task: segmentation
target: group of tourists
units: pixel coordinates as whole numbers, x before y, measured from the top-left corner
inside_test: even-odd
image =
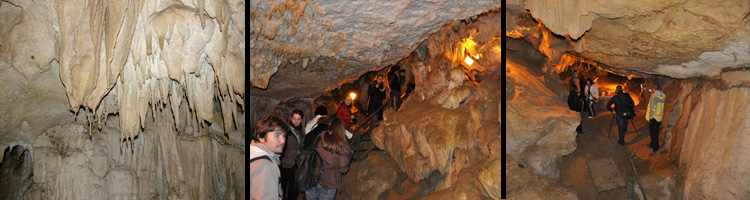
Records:
[[[595,107],[594,105],[599,102],[599,91],[597,85],[591,78],[585,79],[581,75],[580,79],[577,71],[573,69],[573,74],[568,83],[570,90],[568,101],[569,108],[575,111],[588,113],[588,118],[592,118],[596,116]],[[665,94],[661,91],[661,87],[659,83],[653,83],[651,89],[647,89],[651,94],[648,105],[645,118],[648,123],[651,142],[649,145],[653,152],[648,155],[654,156],[660,153],[660,147],[658,137],[663,117],[663,111],[665,99]],[[634,109],[635,103],[628,93],[623,92],[623,87],[618,85],[615,90],[616,94],[611,98],[605,106],[607,110],[612,112],[617,122],[618,132],[619,137],[618,144],[625,145],[624,136],[627,131],[627,122],[636,117]],[[579,134],[583,134],[581,125],[578,126],[576,130]]]
[[[343,120],[337,117],[329,118],[325,106],[318,106],[314,112],[315,117],[305,124],[303,111],[294,110],[287,121],[276,115],[266,115],[258,121],[251,139],[250,152],[250,189],[251,199],[287,199],[296,200],[301,192],[305,192],[305,199],[335,199],[336,191],[341,188],[341,175],[348,171],[353,152],[345,138],[346,127],[351,121]],[[314,161],[305,163],[308,159]],[[308,184],[312,180],[314,184]]]
[[[306,122],[304,114],[301,110],[296,109],[292,111],[287,120],[273,114],[265,116],[256,123],[254,132],[251,136],[250,155],[250,189],[251,199],[285,199],[296,200],[303,191],[306,199],[334,199],[337,192],[341,187],[341,175],[348,171],[353,152],[347,140],[352,138],[353,134],[349,131],[353,124],[357,123],[352,113],[353,100],[351,96],[346,96],[332,116],[328,117],[327,107],[323,106],[316,107],[313,118]],[[393,66],[388,74],[387,90],[383,74],[378,74],[368,88],[368,111],[374,121],[382,120],[382,110],[383,102],[387,98],[386,91],[393,97],[392,106],[396,111],[400,107],[402,95],[401,89],[405,84],[404,70],[397,66]]]

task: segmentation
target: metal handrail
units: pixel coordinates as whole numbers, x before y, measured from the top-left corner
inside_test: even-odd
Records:
[[[354,160],[358,161],[365,158],[361,158],[359,153],[361,150],[360,148],[362,140],[362,136],[363,134],[362,129],[364,124],[369,123],[371,124],[370,125],[365,127],[369,128],[368,129],[373,127],[371,122],[370,123],[370,119],[390,104],[392,98],[388,98],[384,104],[380,107],[374,111],[367,111],[370,112],[368,116],[363,120],[361,122],[357,123],[357,127],[354,132],[357,134],[357,139],[352,142],[356,142],[355,155]],[[368,153],[372,151],[372,147],[366,152]],[[374,149],[374,144],[373,147]]]

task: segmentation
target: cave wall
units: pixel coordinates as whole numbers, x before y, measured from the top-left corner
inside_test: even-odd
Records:
[[[678,182],[682,189],[681,194],[682,198],[717,199],[742,199],[750,196],[749,182],[744,178],[750,171],[746,157],[748,151],[747,144],[747,120],[745,116],[749,108],[744,103],[749,97],[746,78],[749,73],[745,70],[730,70],[723,73],[719,76],[706,79],[676,80],[667,84],[664,91],[670,93],[665,109],[665,116],[669,116],[661,131],[665,132],[664,139],[670,154],[670,159],[676,162],[680,172],[681,178]]]
[[[403,68],[407,68],[414,77],[415,89],[403,103],[401,109],[397,112],[389,108],[384,112],[384,119],[372,134],[373,143],[388,154],[402,173],[411,181],[429,186],[428,195],[423,198],[499,198],[501,167],[500,163],[501,141],[500,129],[502,121],[501,88],[500,67],[502,62],[500,58],[501,32],[501,12],[490,12],[479,16],[473,20],[467,20],[446,26],[420,45],[411,55],[397,64]],[[466,72],[459,67],[466,55],[463,51],[468,48],[481,55],[478,62],[483,66],[486,73],[484,80],[478,83],[469,80]]]

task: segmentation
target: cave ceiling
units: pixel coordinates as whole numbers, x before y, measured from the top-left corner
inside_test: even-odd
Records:
[[[538,37],[540,28],[529,22],[524,15],[530,15],[546,29],[559,36],[558,40],[563,40],[570,44],[572,48],[557,50],[570,52],[602,63],[614,71],[684,78],[715,76],[726,69],[748,67],[750,59],[750,1],[740,0],[719,1],[687,0],[630,1],[588,0],[561,1],[557,0],[518,0],[508,1],[507,36],[515,38]]]
[[[250,94],[281,99],[310,97],[369,71],[377,70],[394,64],[411,53],[423,41],[446,25],[476,16],[493,9],[499,9],[503,2],[499,0],[453,1],[339,1],[328,0],[304,1],[289,0],[285,2],[263,0],[250,2],[250,19],[249,36],[251,41],[248,49],[250,57]]]

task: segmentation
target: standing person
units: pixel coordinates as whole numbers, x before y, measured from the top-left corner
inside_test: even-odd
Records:
[[[588,118],[592,118],[596,116],[596,113],[594,109],[595,105],[594,104],[598,102],[599,102],[599,97],[598,92],[599,94],[598,86],[593,81],[590,77],[586,81],[586,89],[585,87],[586,98],[588,102],[589,108],[588,106],[589,116]]]
[[[352,118],[351,112],[352,98],[348,95],[342,102],[340,106],[338,107],[336,115],[336,118],[341,119],[344,124],[346,129],[349,129],[351,125],[353,117]]]
[[[405,76],[402,74],[406,72],[405,71],[400,69],[400,68],[397,64],[390,69],[388,76],[390,92],[391,98],[393,98],[392,105],[395,111],[398,111],[401,105],[401,88],[405,83]]]
[[[569,108],[574,111],[579,112],[579,117],[582,110],[582,106],[583,100],[580,95],[579,88],[580,90],[578,79],[578,72],[574,68],[573,73],[571,78],[568,82],[570,89],[569,98],[568,100]],[[576,132],[580,134],[584,134],[582,131],[582,121],[576,128]]]
[[[371,84],[368,89],[368,112],[372,115],[378,115],[371,117],[374,122],[378,120],[382,120],[382,111],[374,112],[382,106],[383,100],[386,96],[384,83],[383,82],[383,78],[384,78],[382,74],[378,74],[375,80]]]
[[[250,155],[250,189],[251,199],[255,200],[264,199],[274,199],[278,200],[282,199],[283,192],[279,181],[280,177],[280,171],[278,166],[280,162],[279,158],[284,148],[286,134],[289,133],[289,125],[280,117],[276,115],[269,115],[263,117],[256,125],[254,134],[251,136]]]
[[[659,136],[661,122],[663,118],[663,111],[665,99],[665,94],[660,90],[661,88],[659,84],[655,83],[652,90],[648,92],[652,92],[646,113],[646,119],[649,123],[649,128],[651,140],[650,146],[653,151],[649,156],[653,156],[658,154],[660,146],[659,147],[658,134]]]
[[[627,130],[627,114],[634,105],[633,101],[629,94],[623,92],[622,86],[616,86],[616,95],[612,97],[606,105],[607,110],[612,112],[616,117],[618,128],[619,137],[618,144],[624,145],[624,135]],[[614,110],[610,107],[614,104],[615,106]]]
[[[317,106],[314,112],[315,117],[310,120],[305,127],[305,135],[311,131],[318,124],[318,120],[322,117],[326,116],[327,114],[327,108],[324,106]]]
[[[575,88],[577,92],[578,90],[579,92],[579,88],[577,80],[578,80],[578,74],[577,70],[573,70],[573,73],[571,79],[570,79],[568,84],[571,89]]]
[[[347,96],[342,103],[337,109],[336,118],[340,119],[343,122],[345,126],[345,130],[347,139],[352,139],[353,135],[349,130],[350,127],[352,123],[354,123],[353,117],[351,113],[352,100],[350,96]]]
[[[304,136],[303,130],[304,124],[304,114],[301,110],[295,109],[289,117],[290,126],[291,125],[289,134],[286,137],[286,144],[281,157],[281,184],[283,191],[285,191],[284,199],[296,200],[300,192],[296,189],[295,180],[296,165],[295,161],[300,150],[300,146],[303,142]]]
[[[587,99],[586,101],[586,85],[587,87],[586,79],[583,75],[579,75],[579,90],[577,91],[581,92],[579,94],[580,99],[583,101],[583,111],[581,112],[588,112],[589,110],[589,103]]]
[[[344,126],[341,120],[333,119],[329,127],[329,131],[322,134],[321,133],[322,141],[317,145],[316,150],[319,154],[322,162],[319,167],[323,167],[322,173],[320,177],[320,183],[315,187],[305,191],[306,199],[334,200],[337,190],[339,190],[341,186],[341,175],[348,171],[353,152],[344,138]]]

